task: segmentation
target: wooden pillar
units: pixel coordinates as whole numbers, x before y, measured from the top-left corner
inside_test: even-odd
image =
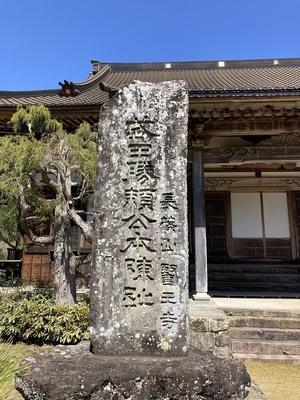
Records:
[[[195,281],[196,294],[193,295],[194,300],[203,301],[207,301],[211,299],[208,293],[207,251],[206,240],[205,202],[204,181],[203,152],[204,143],[200,140],[196,140],[198,141],[193,143],[193,168],[192,172],[193,178],[193,211],[194,229],[195,251]]]

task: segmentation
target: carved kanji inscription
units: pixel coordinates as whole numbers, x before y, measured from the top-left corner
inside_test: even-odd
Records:
[[[157,84],[135,82],[121,89],[100,112],[99,153],[95,197],[95,226],[91,288],[91,342],[94,353],[106,355],[125,355],[182,356],[187,354],[187,299],[188,244],[187,238],[186,168],[188,98],[185,83],[176,81]]]

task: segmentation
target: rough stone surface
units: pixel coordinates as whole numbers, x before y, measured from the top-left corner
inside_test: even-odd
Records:
[[[232,349],[230,333],[230,318],[221,310],[217,308],[213,300],[209,300],[211,301],[200,303],[190,302],[189,311],[189,339],[190,345],[200,350],[206,351],[210,351],[217,357],[232,357]]]
[[[171,81],[157,84],[135,82],[121,89],[100,112],[98,155],[99,155],[94,204],[95,225],[93,244],[93,263],[91,279],[91,338],[92,350],[95,354],[110,355],[128,355],[179,356],[186,355],[188,351],[187,309],[188,305],[188,248],[186,170],[187,147],[188,97],[186,85],[181,81]]]
[[[247,398],[247,400],[268,400],[268,397],[267,397],[256,383],[252,381],[251,387],[250,390],[249,395]]]
[[[58,346],[27,360],[30,365],[31,373],[21,378],[17,378],[15,386],[25,399],[32,400],[72,400],[87,399],[91,400],[110,399],[118,400],[125,399],[135,400],[156,399],[175,399],[223,400],[228,399],[237,400],[246,398],[249,392],[250,378],[244,365],[236,359],[218,359],[210,353],[191,350],[188,356],[173,358],[157,357],[105,357],[92,354],[89,350],[89,342],[83,342],[75,346]]]

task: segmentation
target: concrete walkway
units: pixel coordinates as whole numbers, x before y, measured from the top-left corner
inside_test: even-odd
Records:
[[[213,297],[211,301],[221,310],[228,309],[244,309],[272,311],[289,311],[300,312],[300,299],[293,299],[271,298],[241,298]]]
[[[189,306],[190,314],[196,316],[212,316],[217,317],[224,310],[236,309],[249,310],[280,311],[286,311],[300,313],[300,299],[264,298],[241,298],[233,297],[235,298],[221,297],[212,297],[210,301],[197,301],[190,299]]]

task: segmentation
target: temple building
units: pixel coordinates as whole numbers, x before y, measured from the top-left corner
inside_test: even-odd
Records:
[[[17,107],[42,104],[49,108],[52,116],[61,122],[67,131],[74,131],[83,120],[93,125],[98,125],[100,107],[122,87],[134,81],[159,82],[174,80],[186,80],[189,93],[188,158],[188,190],[190,261],[190,289],[195,299],[206,300],[210,295],[300,297],[300,59],[265,59],[260,60],[148,63],[104,63],[92,60],[92,70],[85,82],[75,83],[66,80],[55,89],[20,92],[0,91],[0,135],[8,134],[13,130],[9,122]],[[0,267],[19,269],[24,280],[42,284],[51,281],[51,248],[29,247],[19,257],[18,252],[10,250],[11,267],[0,261]],[[91,252],[91,244],[86,242],[74,226],[74,251],[81,254]]]

